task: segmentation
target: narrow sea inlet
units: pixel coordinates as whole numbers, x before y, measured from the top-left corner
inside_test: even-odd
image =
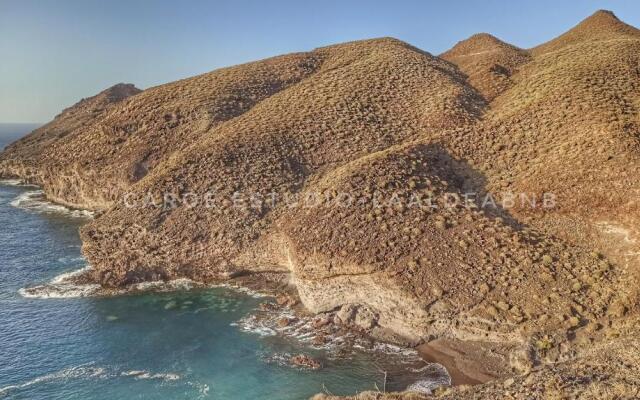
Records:
[[[77,230],[86,220],[86,215],[43,202],[37,188],[11,185],[6,182],[0,188],[0,322],[0,398],[15,399],[192,399],[304,399],[316,393],[351,394],[363,390],[401,390],[413,384],[425,386],[447,381],[448,377],[441,367],[424,363],[411,351],[389,348],[384,351],[365,349],[358,345],[314,347],[309,338],[283,334],[275,327],[255,322],[260,303],[271,300],[226,288],[217,288],[106,297],[76,297],[80,293],[72,288],[57,291],[47,299],[46,290],[33,298],[21,289],[48,284],[61,275],[86,267]],[[322,369],[308,370],[291,366],[289,358],[298,354],[307,354],[320,361]]]

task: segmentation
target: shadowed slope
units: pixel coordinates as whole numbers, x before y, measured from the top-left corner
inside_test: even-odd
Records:
[[[592,40],[576,40],[565,46],[559,46],[552,52],[539,52],[514,76],[514,85],[493,101],[482,122],[471,128],[444,137],[443,141],[455,156],[466,159],[487,177],[487,190],[503,198],[522,192],[540,199],[546,192],[554,197],[555,207],[544,211],[521,206],[516,202],[510,210],[518,220],[572,243],[580,243],[603,252],[618,264],[622,279],[617,287],[620,307],[637,313],[639,293],[637,282],[640,276],[640,251],[638,239],[640,182],[636,178],[640,172],[640,68],[640,39],[629,36],[630,29],[623,29],[617,24],[598,24]],[[575,275],[580,284],[592,285],[599,273],[595,265]],[[578,26],[577,33],[594,26],[594,21],[618,21],[609,14],[598,13]]]
[[[574,276],[589,273],[593,261],[585,253],[562,242],[527,229],[521,230],[504,222],[501,210],[481,207],[482,200],[465,202],[462,197],[469,193],[484,193],[482,178],[466,164],[450,157],[445,150],[425,140],[391,148],[362,158],[332,171],[306,190],[306,194],[322,193],[337,201],[330,193],[348,193],[352,203],[348,207],[328,206],[297,209],[284,215],[279,223],[288,239],[285,251],[289,267],[297,280],[298,291],[305,304],[314,312],[329,311],[343,304],[364,304],[378,312],[378,324],[415,341],[428,336],[510,342],[517,342],[516,325],[520,331],[563,328],[565,321],[549,319],[549,315],[572,315],[572,304],[588,304],[588,311],[581,318],[597,319],[615,296],[611,289],[618,273],[602,275],[602,281],[592,286],[590,295],[575,288]],[[539,293],[558,293],[551,304]]]

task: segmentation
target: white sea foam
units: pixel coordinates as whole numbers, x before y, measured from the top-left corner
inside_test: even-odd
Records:
[[[418,393],[432,394],[435,389],[442,386],[450,386],[451,382],[449,378],[445,377],[437,378],[422,380],[416,382],[410,385],[406,389],[407,391],[420,392]]]
[[[100,296],[109,296],[118,295],[135,292],[166,292],[180,290],[188,290],[198,287],[205,287],[204,285],[189,279],[184,278],[168,281],[156,281],[133,284],[120,289],[105,289],[101,286],[97,284],[80,284],[76,282],[76,278],[91,271],[91,265],[80,269],[64,273],[57,276],[47,283],[31,287],[19,289],[19,294],[26,298],[50,299],[57,298],[70,298]]]
[[[221,283],[217,284],[209,285],[209,287],[224,288],[231,289],[236,291],[247,295],[254,298],[262,298],[269,297],[269,295],[249,288],[230,284],[226,283]]]
[[[75,278],[89,271],[91,267],[88,266],[79,270],[64,273],[53,278],[50,282],[45,284],[27,288],[22,288],[18,291],[23,297],[28,298],[50,299],[55,298],[66,298],[85,297],[94,295],[100,291],[101,286],[96,284],[78,284],[74,282]]]
[[[265,362],[269,364],[275,364],[282,367],[291,367],[291,359],[293,356],[293,354],[286,352],[278,352],[274,353],[264,352],[259,353],[259,358]]]
[[[21,180],[17,179],[0,179],[0,185],[13,186],[18,186],[21,184]]]
[[[243,332],[252,333],[265,337],[278,335],[292,339],[307,346],[317,349],[323,349],[328,352],[327,357],[343,358],[345,350],[385,354],[403,364],[412,364],[419,363],[423,360],[415,349],[379,342],[373,342],[351,332],[340,332],[329,334],[323,334],[323,339],[321,343],[315,341],[319,331],[314,327],[315,317],[299,315],[289,308],[279,308],[260,310],[246,316],[231,324]],[[280,320],[289,320],[287,324],[281,325]]]
[[[108,368],[92,366],[92,364],[84,364],[82,365],[68,368],[52,373],[41,376],[19,384],[11,385],[0,388],[0,397],[4,397],[14,391],[27,388],[39,384],[63,380],[76,379],[101,379],[119,377],[131,377],[135,379],[146,380],[177,381],[183,378],[181,375],[171,372],[163,372],[159,373],[143,370],[131,370],[118,373],[116,368],[106,367]],[[200,393],[207,393],[209,388],[205,385],[197,385]]]
[[[65,256],[57,259],[58,262],[61,263],[75,263],[79,262],[84,261],[84,257],[80,256]]]
[[[35,378],[20,384],[11,385],[0,388],[0,396],[4,396],[13,391],[30,387],[42,383],[68,379],[91,378],[101,377],[105,375],[105,370],[104,368],[82,365],[80,366],[72,367],[38,377]]]
[[[274,336],[278,335],[289,338],[312,348],[324,350],[328,360],[335,359],[342,359],[350,354],[363,353],[371,354],[372,359],[402,367],[408,373],[417,380],[406,388],[408,390],[425,393],[432,393],[435,388],[451,384],[451,379],[445,368],[439,364],[431,363],[426,363],[415,349],[382,342],[372,342],[368,339],[349,332],[339,332],[328,334],[323,334],[324,343],[314,343],[318,332],[314,325],[314,317],[296,315],[292,310],[285,308],[266,308],[257,311],[233,323],[239,330],[263,336]],[[261,359],[268,363],[276,363],[280,365],[289,365],[290,355],[286,353],[261,354]],[[281,319],[289,319],[289,324],[280,324]]]
[[[0,185],[10,186],[31,187],[37,187],[36,185],[30,184],[20,179],[0,179]]]
[[[328,335],[324,338],[328,341],[322,345],[315,345],[311,344],[317,333],[313,325],[314,318],[307,316],[298,315],[288,308],[276,308],[272,310],[262,310],[246,316],[230,325],[237,327],[244,332],[257,334],[261,336],[274,336],[279,335],[291,338],[303,343],[312,345],[312,347],[329,349],[335,347],[339,342],[339,337],[335,337]],[[281,326],[279,322],[284,319],[289,320],[288,324]]]
[[[133,377],[136,379],[153,379],[167,381],[175,381],[181,379],[181,376],[175,373],[153,373],[148,371],[140,370],[133,370],[131,371],[125,371],[119,374],[122,376]]]
[[[190,381],[186,381],[185,383],[189,386],[190,386],[196,389],[198,393],[197,397],[194,398],[194,400],[201,399],[209,398],[209,394],[210,388],[208,385],[203,383]]]
[[[178,279],[167,281],[156,281],[144,282],[131,285],[121,290],[124,292],[139,291],[143,292],[148,291],[162,292],[180,290],[190,290],[196,287],[201,287],[205,285],[187,278],[178,278]]]
[[[53,278],[51,281],[52,284],[60,284],[69,282],[71,280],[76,277],[80,276],[85,273],[86,273],[91,270],[91,266],[86,266],[86,267],[76,270],[64,273],[61,274]]]
[[[242,331],[244,332],[257,334],[264,337],[269,336],[275,336],[277,332],[274,327],[270,326],[268,322],[261,318],[255,315],[249,315],[236,322],[231,323],[230,325],[238,327]]]
[[[194,384],[197,388],[200,395],[198,398],[208,397],[209,391],[210,389],[208,385],[206,384],[194,383]]]
[[[89,297],[95,295],[95,293],[99,291],[100,287],[99,285],[41,285],[28,288],[20,288],[19,293],[26,298],[50,299],[59,298],[70,298]]]
[[[136,376],[141,375],[147,373],[143,370],[133,370],[129,371],[125,371],[120,374],[122,376]]]
[[[10,204],[14,207],[28,211],[37,213],[52,214],[61,214],[78,218],[91,218],[95,215],[93,212],[86,210],[73,209],[47,201],[43,190],[39,189],[25,192],[16,197]]]
[[[425,375],[425,379],[418,380],[407,387],[406,390],[409,391],[418,392],[428,394],[432,394],[435,389],[442,386],[451,386],[451,378],[444,366],[436,363],[429,363],[419,370],[414,372],[419,372]]]
[[[391,354],[403,356],[409,358],[419,358],[419,354],[416,350],[412,348],[408,348],[400,346],[387,343],[378,342],[373,345],[373,350],[377,352],[381,352],[387,354]]]

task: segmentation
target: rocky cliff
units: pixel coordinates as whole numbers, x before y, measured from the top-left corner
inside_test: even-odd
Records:
[[[508,380],[479,387],[468,395],[492,398],[511,386],[533,397],[542,389],[525,381],[532,372],[546,379],[572,379],[587,391],[580,366],[606,356],[607,366],[601,374],[623,377],[622,366],[631,363],[620,346],[637,344],[637,334],[625,328],[638,312],[638,204],[640,155],[638,107],[640,103],[640,32],[602,10],[560,37],[529,51],[517,48],[486,34],[476,35],[438,57],[391,38],[346,43],[223,69],[140,92],[129,85],[118,85],[68,109],[50,123],[9,147],[0,157],[0,174],[41,184],[50,199],[76,207],[100,210],[102,214],[82,229],[83,251],[93,268],[92,280],[111,287],[151,280],[185,278],[209,282],[266,274],[282,276],[312,313],[344,310],[372,335],[415,344],[438,338],[473,341],[486,348],[500,347],[503,367],[496,374]],[[631,374],[623,390],[638,386]]]

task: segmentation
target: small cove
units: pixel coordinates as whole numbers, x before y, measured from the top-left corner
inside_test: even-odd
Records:
[[[37,201],[36,188],[4,183],[0,188],[0,359],[0,398],[21,399],[105,399],[120,398],[187,399],[304,399],[315,393],[326,391],[335,394],[352,394],[364,390],[402,390],[418,381],[440,381],[448,378],[443,371],[400,352],[368,351],[353,348],[346,352],[314,347],[303,340],[263,331],[243,322],[249,320],[265,299],[227,288],[210,288],[106,297],[31,298],[20,295],[20,290],[50,282],[61,275],[87,266],[80,252],[81,244],[77,232],[88,216],[81,213],[67,212],[55,205],[48,207]],[[301,353],[308,354],[321,361],[324,368],[314,371],[291,367],[289,357]],[[36,199],[35,203],[16,203],[20,199]]]

